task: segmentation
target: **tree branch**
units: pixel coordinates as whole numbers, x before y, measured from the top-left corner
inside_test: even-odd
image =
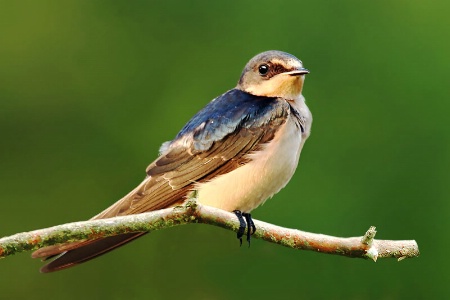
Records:
[[[93,239],[131,232],[149,232],[157,230],[190,223],[201,223],[213,225],[235,231],[239,229],[239,223],[235,215],[229,212],[202,205],[190,199],[185,205],[141,214],[80,222],[70,223],[43,229],[18,234],[0,239],[0,258],[26,251],[38,249],[42,247],[62,243]],[[379,258],[391,257],[400,259],[417,257],[419,253],[418,244],[413,240],[394,241],[390,240],[375,240],[375,227],[371,227],[362,237],[343,238],[305,232],[299,230],[284,228],[260,221],[254,220],[257,229],[253,237],[295,249],[308,250],[357,258],[369,258],[375,261]]]

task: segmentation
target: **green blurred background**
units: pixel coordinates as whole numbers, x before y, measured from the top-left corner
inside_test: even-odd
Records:
[[[449,119],[450,1],[305,1],[56,1],[0,1],[0,150],[1,236],[89,218],[124,195],[143,179],[146,166],[155,158],[160,144],[173,138],[189,118],[213,98],[234,86],[246,62],[255,54],[270,49],[283,50],[298,56],[310,71],[303,91],[315,118],[312,134],[303,151],[299,168],[288,186],[253,214],[255,218],[283,226],[339,236],[361,236],[370,225],[377,225],[380,239],[417,239],[422,255],[418,258],[399,263],[394,260],[367,261],[294,250],[255,240],[251,248],[239,247],[234,233],[210,226],[189,225],[156,232],[94,261],[63,272],[43,275],[38,272],[41,262],[30,258],[29,252],[0,261],[0,298],[9,299],[228,299],[232,298],[373,299],[391,299],[450,298],[448,262],[450,129]]]

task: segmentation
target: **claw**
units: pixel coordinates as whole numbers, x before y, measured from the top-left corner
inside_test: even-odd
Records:
[[[240,244],[242,247],[242,238],[245,232],[246,227],[247,228],[247,232],[246,239],[250,248],[250,245],[251,235],[255,233],[256,229],[256,227],[253,221],[250,213],[243,213],[238,210],[236,210],[232,212],[234,212],[238,219],[240,224],[237,234],[237,238],[240,240]]]
[[[238,210],[234,210],[236,211],[233,211],[237,217],[240,223],[240,225],[237,233],[237,237],[240,241],[240,246],[242,246],[242,237],[244,234],[246,226],[246,224],[244,220],[242,212]]]
[[[253,221],[250,213],[243,213],[242,215],[244,216],[247,224],[247,241],[250,248],[250,245],[251,235],[255,233],[256,229],[256,227]]]

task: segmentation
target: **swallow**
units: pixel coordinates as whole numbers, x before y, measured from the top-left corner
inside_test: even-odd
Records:
[[[235,213],[241,223],[237,236],[241,240],[247,226],[247,240],[250,241],[250,235],[256,231],[250,212],[286,186],[296,170],[302,148],[310,133],[312,122],[312,115],[306,104],[302,92],[305,76],[309,71],[303,67],[302,61],[290,54],[279,51],[268,51],[256,55],[246,64],[236,87],[214,99],[195,115],[181,130],[173,140],[162,144],[158,158],[147,167],[145,179],[131,192],[108,208],[91,219],[100,219],[147,212],[180,205],[194,194],[199,203]],[[65,269],[92,259],[144,235],[146,232],[136,232],[92,240],[45,247],[33,252],[33,257],[47,259],[57,257],[40,269],[44,273]]]

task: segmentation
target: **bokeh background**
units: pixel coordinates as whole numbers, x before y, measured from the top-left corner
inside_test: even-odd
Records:
[[[143,179],[146,166],[156,157],[160,143],[173,138],[186,121],[209,101],[235,85],[246,62],[255,54],[270,49],[279,49],[297,55],[311,71],[306,80],[304,94],[314,115],[312,135],[303,151],[298,170],[288,186],[254,213],[255,218],[283,226],[339,236],[361,236],[370,225],[377,226],[380,239],[417,239],[421,252],[420,258],[399,262],[392,260],[367,261],[293,250],[254,239],[251,249],[239,247],[234,233],[207,225],[189,225],[156,232],[94,261],[63,272],[43,275],[38,272],[41,262],[31,259],[28,252],[0,261],[0,296],[5,299],[231,299],[236,298],[255,299],[284,298],[307,299],[443,299],[450,297],[448,256],[450,127],[449,123],[450,1],[309,1],[23,1],[0,1],[0,236],[89,218],[124,195]]]

